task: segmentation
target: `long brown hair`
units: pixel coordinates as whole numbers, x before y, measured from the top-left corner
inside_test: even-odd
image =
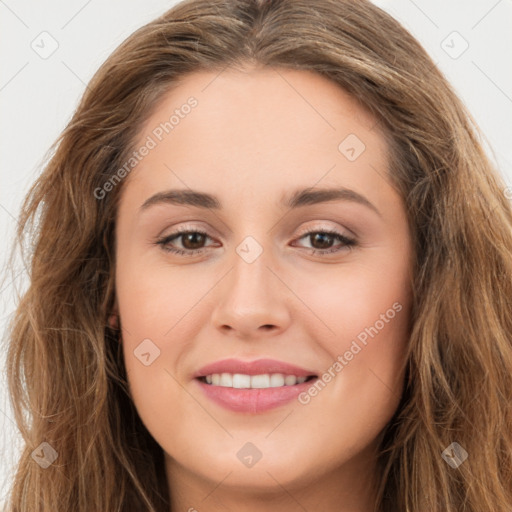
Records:
[[[31,239],[30,286],[21,298],[11,325],[7,370],[15,418],[26,445],[17,468],[8,508],[9,512],[169,511],[169,499],[161,449],[143,426],[130,398],[117,333],[107,322],[115,297],[115,215],[122,183],[99,200],[94,192],[117,173],[132,150],[138,131],[164,93],[187,73],[204,70],[217,72],[246,64],[312,71],[331,79],[370,109],[386,135],[391,153],[389,178],[405,200],[415,250],[413,307],[405,386],[401,404],[384,432],[380,455],[381,472],[376,510],[399,512],[511,512],[512,493],[512,214],[502,180],[482,150],[482,136],[471,116],[420,44],[393,18],[366,0],[186,0],[131,35],[103,64],[90,83],[74,115],[53,148],[53,154],[25,200],[19,218],[18,243]],[[56,460],[44,470],[31,455],[45,441],[59,454]],[[465,450],[469,457],[455,469],[441,455],[446,448],[461,456],[453,441]]]

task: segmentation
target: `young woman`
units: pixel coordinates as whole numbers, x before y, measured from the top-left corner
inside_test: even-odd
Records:
[[[390,16],[367,1],[331,0],[187,0],[134,33],[111,55],[92,80],[76,112],[55,147],[55,153],[23,204],[18,238],[33,237],[30,286],[20,302],[12,326],[8,358],[9,386],[17,422],[26,443],[10,496],[8,511],[198,511],[255,510],[365,512],[510,512],[512,505],[512,213],[502,180],[482,151],[478,127],[418,42]]]

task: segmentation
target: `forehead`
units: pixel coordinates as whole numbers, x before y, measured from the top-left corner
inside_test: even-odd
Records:
[[[197,101],[197,108],[191,109],[194,114],[186,124],[193,125],[195,129],[202,127],[203,134],[215,135],[221,127],[224,133],[246,135],[251,134],[250,127],[261,137],[282,127],[288,128],[283,137],[289,133],[298,136],[302,134],[312,136],[322,133],[336,132],[343,128],[340,123],[343,119],[353,128],[362,132],[373,131],[377,121],[365,106],[331,80],[311,71],[276,68],[258,68],[245,71],[230,68],[219,72],[199,71],[180,78],[171,91],[162,97],[149,120],[144,125],[144,132],[148,132],[162,122],[169,121],[173,113],[183,109],[188,111],[186,104],[191,97]],[[183,118],[181,114],[179,119],[172,120],[174,134],[184,129],[177,129]],[[204,120],[210,121],[209,126],[204,126]],[[265,132],[261,132],[260,127],[265,127]]]
[[[244,70],[229,69],[219,72],[197,72],[184,76],[178,84],[162,98],[142,128],[135,146],[140,147],[152,140],[150,148],[127,179],[154,191],[165,184],[207,190],[236,191],[241,186],[255,193],[282,195],[290,186],[349,185],[376,189],[386,174],[387,160],[387,146],[374,118],[367,109],[331,80],[309,71],[271,68]]]

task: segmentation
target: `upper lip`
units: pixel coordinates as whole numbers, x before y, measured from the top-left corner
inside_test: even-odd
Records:
[[[205,365],[194,374],[194,378],[203,377],[208,375],[225,373],[236,374],[257,375],[279,373],[286,375],[293,375],[300,377],[316,376],[315,372],[300,367],[289,363],[271,359],[261,359],[250,361],[246,361],[235,359],[225,359]]]

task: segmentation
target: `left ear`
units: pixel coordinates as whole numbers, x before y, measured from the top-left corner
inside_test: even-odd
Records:
[[[112,310],[112,311],[108,318],[108,324],[112,329],[117,330],[119,329],[119,315],[118,310],[117,299]]]

